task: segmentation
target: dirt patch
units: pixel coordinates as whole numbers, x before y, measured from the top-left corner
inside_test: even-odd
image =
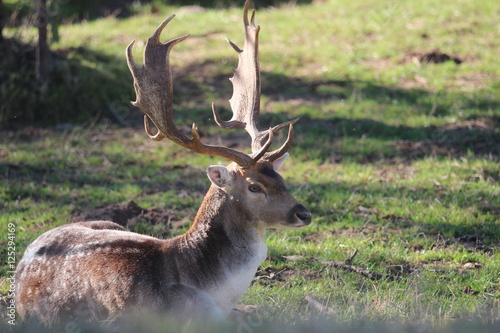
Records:
[[[455,241],[457,245],[461,245],[465,247],[468,251],[473,252],[483,252],[487,254],[492,254],[500,248],[492,244],[487,245],[483,243],[484,237],[476,235],[462,235],[457,233],[453,236],[455,236]]]
[[[331,237],[331,232],[329,231],[317,231],[311,234],[306,234],[301,237],[301,240],[307,243],[320,244]]]
[[[398,180],[403,179],[411,180],[417,172],[417,168],[413,166],[404,164],[399,162],[398,164],[386,166],[384,168],[376,170],[375,173],[380,179],[380,181],[388,183],[392,183]]]
[[[491,144],[497,135],[498,136],[500,125],[500,117],[491,117],[493,118],[476,119],[447,124],[442,126],[432,126],[427,129],[431,138],[417,141],[403,140],[393,142],[395,150],[402,152],[405,158],[412,160],[431,155],[436,155],[453,157],[464,156],[471,150],[478,156],[491,156],[495,157],[500,156],[500,146]]]
[[[418,272],[419,268],[417,265],[413,264],[398,264],[394,265],[387,265],[386,268],[391,275],[398,277],[402,277],[410,275],[416,272]]]
[[[498,131],[500,124],[500,117],[498,118],[482,118],[471,120],[457,122],[444,125],[438,128],[445,131],[460,130],[484,130],[493,132],[494,131]]]
[[[433,155],[442,155],[451,157],[461,155],[457,150],[451,147],[442,146],[430,140],[411,141],[409,140],[401,140],[395,142],[394,145],[395,149],[403,153],[410,160],[422,158],[426,156]]]
[[[175,214],[170,211],[158,208],[154,208],[146,209],[141,207],[132,200],[123,204],[114,204],[89,210],[85,212],[75,212],[72,222],[103,220],[108,220],[119,224],[127,228],[132,228],[137,222],[145,222],[152,225],[159,224],[163,224],[169,226],[173,226],[171,220],[175,218]]]
[[[403,57],[403,62],[415,62],[418,64],[438,64],[443,63],[448,61],[452,61],[456,64],[462,64],[463,60],[456,56],[451,56],[438,50],[433,50],[429,51],[424,52],[420,51],[415,51],[407,53]]]
[[[478,73],[460,77],[456,78],[454,83],[459,87],[464,90],[468,90],[483,89],[487,84],[489,80],[490,82],[495,79],[489,74],[476,74]]]
[[[403,78],[398,82],[398,86],[404,89],[424,89],[430,91],[433,89],[429,89],[427,79],[416,74],[411,78]]]

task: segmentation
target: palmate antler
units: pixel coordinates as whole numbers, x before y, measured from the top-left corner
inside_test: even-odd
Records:
[[[133,41],[127,48],[127,62],[134,79],[134,86],[137,97],[133,105],[141,109],[145,114],[145,130],[152,139],[158,141],[167,138],[180,145],[198,153],[226,158],[245,168],[252,166],[261,158],[272,162],[284,154],[290,147],[293,140],[293,125],[298,119],[292,120],[266,130],[259,129],[260,100],[260,73],[258,59],[258,35],[261,28],[254,24],[255,11],[253,11],[250,24],[248,18],[249,0],[245,3],[243,19],[245,30],[245,37],[244,50],[239,49],[235,44],[229,41],[230,45],[239,53],[239,63],[231,80],[233,84],[233,95],[230,100],[233,116],[230,121],[222,121],[214,103],[212,106],[215,119],[218,125],[225,129],[238,128],[244,128],[252,138],[252,154],[246,154],[228,147],[207,145],[201,142],[197,127],[193,123],[192,132],[193,137],[189,138],[177,129],[173,121],[173,87],[168,55],[172,47],[186,39],[189,35],[178,37],[164,44],[159,41],[161,32],[174,17],[174,14],[165,20],[148,40],[144,53],[144,64],[141,68],[135,64],[132,54]],[[288,137],[282,147],[272,152],[267,152],[273,140],[273,134],[286,126],[290,126]],[[156,136],[151,134],[148,117],[158,129]]]

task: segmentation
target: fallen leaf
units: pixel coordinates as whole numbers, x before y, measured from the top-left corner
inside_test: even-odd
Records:
[[[463,266],[464,269],[478,269],[482,267],[482,264],[477,262],[467,262],[469,263],[465,263]]]

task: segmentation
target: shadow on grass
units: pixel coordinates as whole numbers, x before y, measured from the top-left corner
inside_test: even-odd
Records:
[[[303,118],[297,127],[297,149],[305,154],[307,159],[321,159],[327,162],[337,162],[347,158],[360,163],[394,159],[414,160],[431,156],[462,156],[467,154],[495,158],[500,157],[500,147],[497,143],[500,139],[500,118],[486,111],[500,109],[500,100],[483,92],[468,96],[460,92],[432,92],[421,89],[405,89],[385,86],[376,82],[349,80],[327,80],[321,81],[264,72],[262,76],[262,92],[269,100],[284,104],[288,110],[286,114],[262,112],[262,124],[276,123],[295,116]],[[0,97],[7,102],[0,105],[0,121],[3,127],[12,128],[29,124],[58,124],[84,121],[94,123],[104,116],[124,126],[127,119],[142,126],[139,110],[132,111],[129,102],[134,96],[131,76],[126,65],[125,59],[101,54],[82,47],[64,49],[52,54],[51,82],[48,87],[41,87],[34,77],[34,47],[11,40],[4,43],[9,47],[2,51],[2,67]],[[235,63],[223,64],[215,59],[176,69],[174,101],[183,112],[174,112],[179,125],[188,125],[187,119],[200,123],[199,116],[206,120],[212,116],[209,108],[214,96],[231,96],[232,88],[228,78]],[[441,126],[413,127],[404,125],[394,126],[372,118],[392,116],[402,118],[413,116],[433,117],[452,116],[458,103],[461,110],[472,110],[469,119]],[[334,109],[342,101],[342,108],[366,114],[365,118],[336,116]],[[227,102],[218,106],[223,114],[229,114]]]
[[[46,86],[42,84],[35,78],[35,47],[31,45],[22,43],[14,39],[10,39],[3,42],[0,48],[0,98],[2,102],[0,106],[0,128],[10,129],[21,128],[28,125],[46,126],[67,123],[83,123],[98,119],[103,114],[125,113],[130,109],[128,101],[133,92],[132,81],[125,60],[91,51],[85,47],[69,48],[50,53],[50,80]]]
[[[300,131],[297,148],[306,155],[306,159],[317,159],[327,162],[340,162],[345,159],[360,163],[387,162],[409,162],[430,157],[444,157],[455,158],[467,155],[472,155],[477,157],[496,158],[500,157],[500,148],[497,143],[500,139],[499,134],[491,130],[487,130],[474,126],[475,121],[469,121],[448,126],[411,127],[405,126],[393,126],[369,119],[348,119],[344,118],[310,119],[305,116],[300,123],[303,127]],[[485,117],[479,122],[499,123],[499,118]]]
[[[267,113],[263,111],[261,124],[273,124],[282,122],[291,117],[302,117],[296,128],[297,133],[296,147],[309,159],[314,158],[329,161],[339,161],[343,158],[348,158],[360,163],[394,159],[410,161],[432,156],[437,157],[458,157],[470,154],[490,158],[498,158],[500,154],[500,147],[497,143],[500,139],[500,116],[493,115],[487,111],[500,109],[500,100],[486,93],[476,93],[469,96],[461,92],[432,92],[422,89],[405,89],[397,87],[390,87],[373,82],[350,80],[336,80],[318,81],[264,72],[262,76],[262,95],[267,97],[271,101],[277,101],[293,111],[285,113]],[[175,89],[179,103],[189,102],[191,106],[194,102],[199,110],[204,110],[205,119],[212,116],[207,106],[211,103],[210,96],[215,92],[217,96],[231,96],[232,88],[226,75],[235,64],[226,65],[227,69],[218,62],[211,60],[204,63],[191,65],[179,70]],[[393,116],[403,120],[407,117],[428,117],[429,119],[454,116],[457,108],[471,113],[468,119],[439,126],[434,125],[424,126],[390,125],[374,118],[378,115]],[[343,108],[357,109],[357,113],[366,112],[366,118],[336,116],[334,109],[341,101]],[[218,107],[229,119],[228,103],[218,103]],[[186,110],[180,116],[179,124],[186,120],[181,118],[190,112]]]
[[[495,204],[491,193],[477,189],[471,189],[464,193],[463,190],[455,190],[444,187],[428,186],[424,183],[420,186],[391,186],[376,182],[371,182],[365,185],[355,185],[344,182],[333,181],[322,183],[309,183],[306,190],[302,189],[301,197],[307,197],[308,202],[304,204],[313,212],[313,216],[317,216],[326,221],[339,221],[347,227],[362,227],[372,223],[395,229],[410,229],[415,230],[414,236],[419,233],[432,236],[442,235],[447,238],[458,238],[464,235],[473,235],[486,244],[493,245],[497,248],[500,240],[500,232],[498,220],[500,216],[500,210]],[[392,208],[390,203],[384,208],[377,208],[377,200],[401,202]],[[329,205],[325,203],[325,196],[330,197],[333,192],[338,199]],[[456,215],[456,210],[462,210],[463,217],[454,216],[450,218],[449,214]],[[477,215],[483,215],[482,219],[477,219]],[[402,208],[407,204],[407,209]],[[400,213],[401,209],[406,213]]]

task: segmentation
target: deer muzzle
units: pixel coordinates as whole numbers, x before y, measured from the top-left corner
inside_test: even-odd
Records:
[[[310,224],[311,222],[311,213],[301,204],[297,204],[289,211],[287,222],[289,227],[302,227]]]

